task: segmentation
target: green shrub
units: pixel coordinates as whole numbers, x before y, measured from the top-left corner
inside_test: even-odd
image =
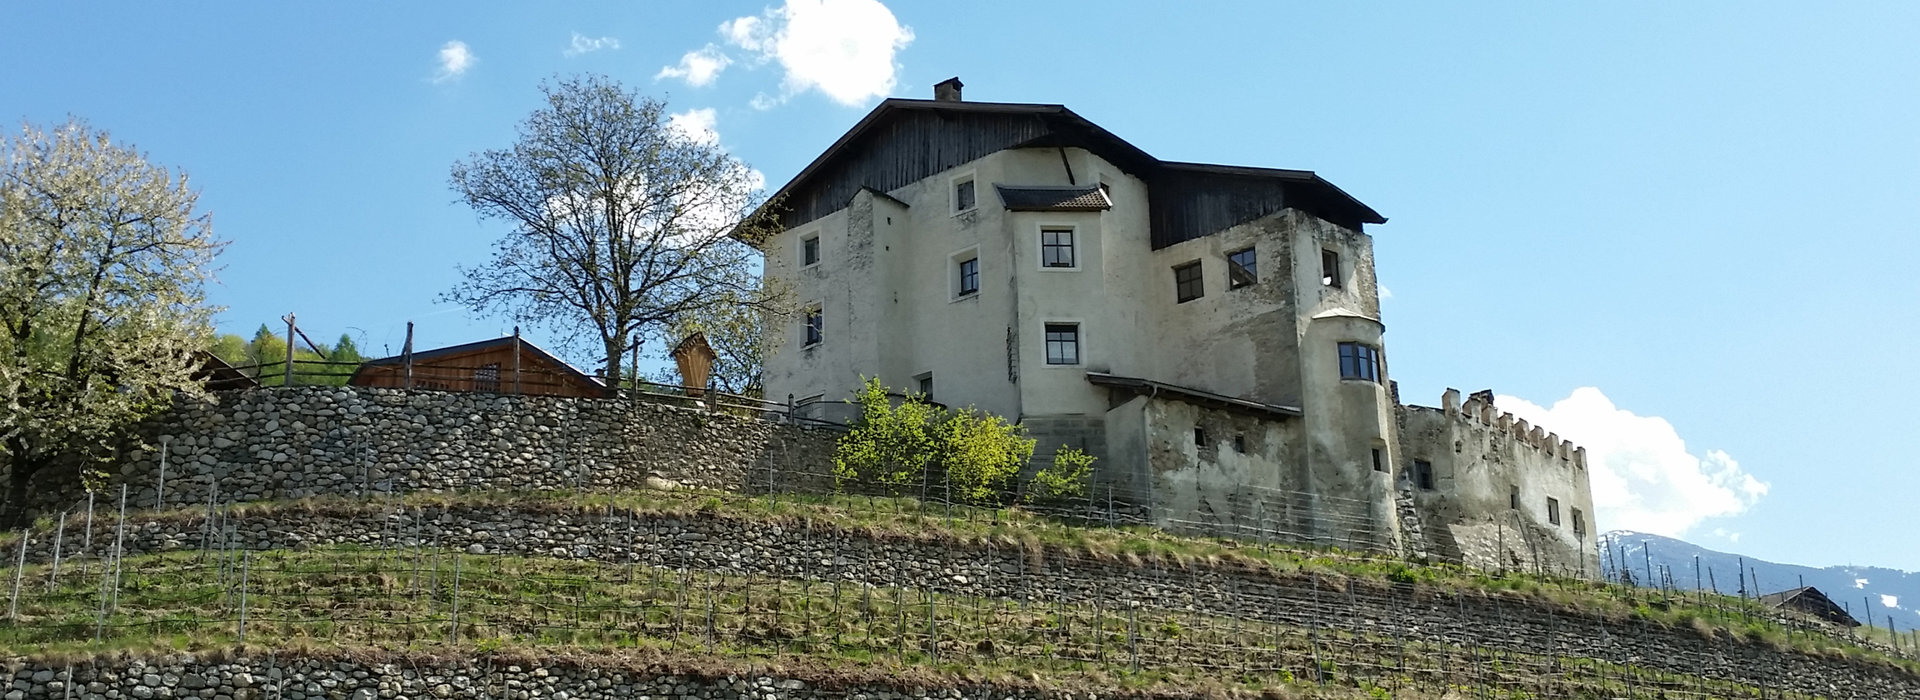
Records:
[[[950,413],[937,429],[939,465],[945,470],[949,488],[959,499],[975,503],[995,502],[1001,494],[1007,493],[1019,472],[1031,458],[1037,442],[1026,437],[1024,428],[1007,422],[1004,418],[969,407]]]
[[[926,402],[922,394],[907,395],[895,405],[893,395],[876,379],[867,379],[853,401],[861,410],[849,433],[839,439],[834,458],[836,484],[844,489],[849,482],[883,485],[897,495],[906,486],[937,476],[957,500],[989,504],[1007,491],[1035,449],[1035,441],[1025,436],[1025,428],[971,407],[946,413]]]
[[[836,483],[842,487],[849,481],[883,485],[896,494],[904,486],[922,479],[935,456],[936,438],[934,423],[938,411],[918,395],[909,396],[896,407],[891,402],[886,388],[875,378],[867,379],[851,402],[859,405],[861,410],[850,431],[839,440],[833,460]]]
[[[1030,480],[1026,491],[1028,499],[1033,502],[1047,502],[1085,496],[1091,472],[1091,466],[1096,458],[1077,449],[1061,446],[1055,453],[1051,465],[1036,472]]]

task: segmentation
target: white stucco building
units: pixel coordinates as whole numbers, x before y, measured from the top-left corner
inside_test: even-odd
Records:
[[[953,406],[971,405],[1022,421],[1039,441],[1039,457],[1064,443],[1097,455],[1098,484],[1167,526],[1383,549],[1409,549],[1472,562],[1592,570],[1590,508],[1583,454],[1489,414],[1491,400],[1426,409],[1399,406],[1390,381],[1368,225],[1386,222],[1377,212],[1311,172],[1161,161],[1059,105],[966,102],[956,78],[936,87],[936,100],[886,99],[774,196],[786,230],[763,243],[768,277],[790,284],[806,309],[765,361],[767,397],[794,400],[823,417],[846,417],[844,400],[866,375]],[[1495,532],[1493,549],[1479,546],[1485,529]],[[1402,439],[1410,418],[1420,439]]]

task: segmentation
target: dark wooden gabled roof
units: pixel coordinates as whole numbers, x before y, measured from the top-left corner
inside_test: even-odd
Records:
[[[1155,249],[1198,237],[1287,208],[1298,208],[1337,224],[1359,230],[1365,224],[1385,223],[1385,217],[1310,171],[1222,166],[1162,161],[1061,105],[891,98],[884,100],[773,195],[781,222],[790,229],[841,210],[861,188],[888,192],[998,151],[1019,148],[1081,147],[1147,182],[1153,198],[1152,238]]]
[[[518,340],[522,352],[558,367],[566,374],[586,383],[604,387],[604,382],[599,378],[581,371],[565,361],[524,339],[512,336],[497,338],[413,352],[412,359],[416,365],[432,365],[434,360],[446,358],[508,346]],[[399,355],[364,361],[349,380],[350,385],[367,369],[371,367],[404,364],[407,355]]]

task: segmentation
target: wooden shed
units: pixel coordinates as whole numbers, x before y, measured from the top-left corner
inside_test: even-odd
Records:
[[[511,336],[411,353],[410,378],[412,388],[449,391],[583,397],[605,397],[607,393],[604,382],[581,371],[522,338]],[[351,386],[406,388],[410,379],[408,355],[369,360],[356,369],[349,381]]]

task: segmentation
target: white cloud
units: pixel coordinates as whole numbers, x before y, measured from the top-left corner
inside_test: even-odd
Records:
[[[1724,539],[1732,543],[1736,544],[1741,540],[1742,533],[1733,531],[1729,531],[1723,528],[1716,528],[1711,532],[1715,536]]]
[[[1383,285],[1378,286],[1378,293],[1377,295],[1380,300],[1385,300],[1393,298],[1393,294],[1390,289]]]
[[[663,67],[655,76],[655,80],[666,78],[676,78],[684,80],[691,86],[700,87],[712,84],[724,69],[733,63],[733,59],[727,55],[718,47],[711,43],[698,50],[690,51],[683,55],[678,65]]]
[[[718,143],[718,135],[715,129],[716,121],[715,109],[703,108],[669,115],[668,125],[696,142],[708,145]]]
[[[1867,579],[1861,578],[1859,579],[1855,579],[1855,585],[1856,589],[1863,589],[1870,581]]]
[[[438,52],[439,69],[434,78],[435,83],[456,79],[469,70],[478,59],[463,41],[454,40],[446,43]]]
[[[818,90],[839,104],[855,106],[890,93],[896,82],[899,67],[894,57],[915,38],[911,28],[901,25],[890,10],[877,0],[786,0],[782,7],[768,9],[760,15],[740,17],[721,24],[719,31],[728,44],[747,52],[753,65],[776,63],[783,69],[781,101],[809,90]]]
[[[1615,406],[1597,387],[1582,387],[1547,408],[1510,396],[1497,397],[1496,405],[1587,449],[1590,479],[1599,523],[1606,529],[1626,529],[1680,538],[1705,519],[1741,514],[1767,493],[1770,486],[1742,470],[1736,459],[1721,450],[1692,453],[1669,422],[1657,416],[1641,416]]]
[[[1898,604],[1898,597],[1893,595],[1888,595],[1882,594],[1881,599],[1882,605],[1887,608],[1897,609],[1901,607]]]
[[[573,32],[569,47],[563,51],[563,55],[570,57],[606,49],[616,50],[622,47],[616,38],[610,37],[590,38],[578,32]]]

